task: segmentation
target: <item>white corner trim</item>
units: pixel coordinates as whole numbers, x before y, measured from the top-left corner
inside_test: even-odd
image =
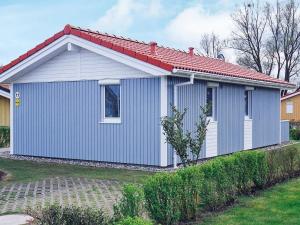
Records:
[[[0,96],[10,99],[11,96],[10,93],[2,90],[0,90]]]
[[[14,154],[14,140],[13,136],[14,130],[14,120],[13,116],[14,112],[14,96],[13,83],[11,83],[10,86],[10,100],[11,98],[10,103],[10,154]]]
[[[120,79],[103,79],[98,81],[99,85],[115,85],[113,84],[119,85],[120,83]]]
[[[168,103],[167,94],[167,78],[168,77],[164,76],[159,80],[161,81],[160,84],[161,84],[160,89],[160,108],[161,110],[160,114],[161,118],[167,116]],[[163,128],[160,122],[160,160],[160,166],[165,167],[167,166],[168,157],[167,159],[168,154],[167,145],[166,141],[165,136],[163,133]]]

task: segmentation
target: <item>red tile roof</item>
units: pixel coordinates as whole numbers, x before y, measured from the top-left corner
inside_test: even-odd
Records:
[[[58,39],[64,35],[73,35],[111,49],[148,63],[159,67],[168,71],[172,71],[174,68],[200,72],[243,78],[254,80],[265,81],[273,83],[286,84],[289,83],[255,71],[217,59],[196,55],[191,55],[187,52],[161,46],[156,46],[156,54],[151,53],[150,44],[130,39],[93,31],[76,27],[70,25],[66,25],[65,28],[26,53],[11,62],[0,69],[0,74],[6,71],[43,48]]]

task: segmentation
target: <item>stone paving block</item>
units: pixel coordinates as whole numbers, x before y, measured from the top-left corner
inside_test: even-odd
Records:
[[[121,189],[122,183],[117,181],[99,180],[83,178],[61,177],[54,177],[31,183],[15,183],[1,187],[0,188],[0,213],[15,212],[25,212],[26,208],[30,207],[34,208],[38,206],[43,206],[55,203],[65,206],[75,205],[77,206],[102,208],[107,213],[112,214],[113,210],[113,206],[120,197],[121,195]]]

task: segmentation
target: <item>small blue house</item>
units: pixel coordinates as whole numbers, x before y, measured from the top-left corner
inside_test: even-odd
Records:
[[[66,25],[64,29],[7,65],[0,69],[0,83],[11,84],[11,154],[44,157],[85,160],[166,167],[177,162],[172,148],[166,142],[160,122],[161,117],[171,114],[170,103],[181,109],[187,107],[188,111],[184,123],[186,129],[192,130],[200,112],[200,107],[211,102],[212,108],[206,141],[202,153],[203,158],[226,154],[246,149],[251,149],[281,143],[280,98],[280,89],[294,88],[291,84],[251,70],[216,59],[199,56],[190,48],[187,52],[159,46],[154,42],[146,43]]]

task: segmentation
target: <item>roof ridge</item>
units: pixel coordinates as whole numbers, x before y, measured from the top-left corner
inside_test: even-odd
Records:
[[[120,35],[109,34],[109,33],[98,31],[100,30],[91,30],[88,28],[83,28],[78,26],[68,25],[73,29],[74,29],[91,33],[99,35],[103,35],[109,37],[116,38],[121,40],[130,41],[136,43],[143,44],[149,46],[150,46],[150,41],[149,43],[144,41],[140,41],[135,39],[133,39],[129,37],[124,37]],[[177,49],[173,47],[166,46],[161,44],[158,44],[157,47],[171,50],[176,51],[183,53],[188,54],[188,50],[181,49]],[[201,56],[197,53],[193,54],[196,56]]]
[[[88,28],[84,28],[77,26],[70,25],[71,28],[74,29],[87,32],[99,35],[102,35],[110,37],[119,39],[133,42],[143,44],[148,45],[150,44],[143,41],[138,41],[138,40],[127,37],[124,37],[120,35],[108,34],[110,33],[103,32],[96,30],[91,30]]]

